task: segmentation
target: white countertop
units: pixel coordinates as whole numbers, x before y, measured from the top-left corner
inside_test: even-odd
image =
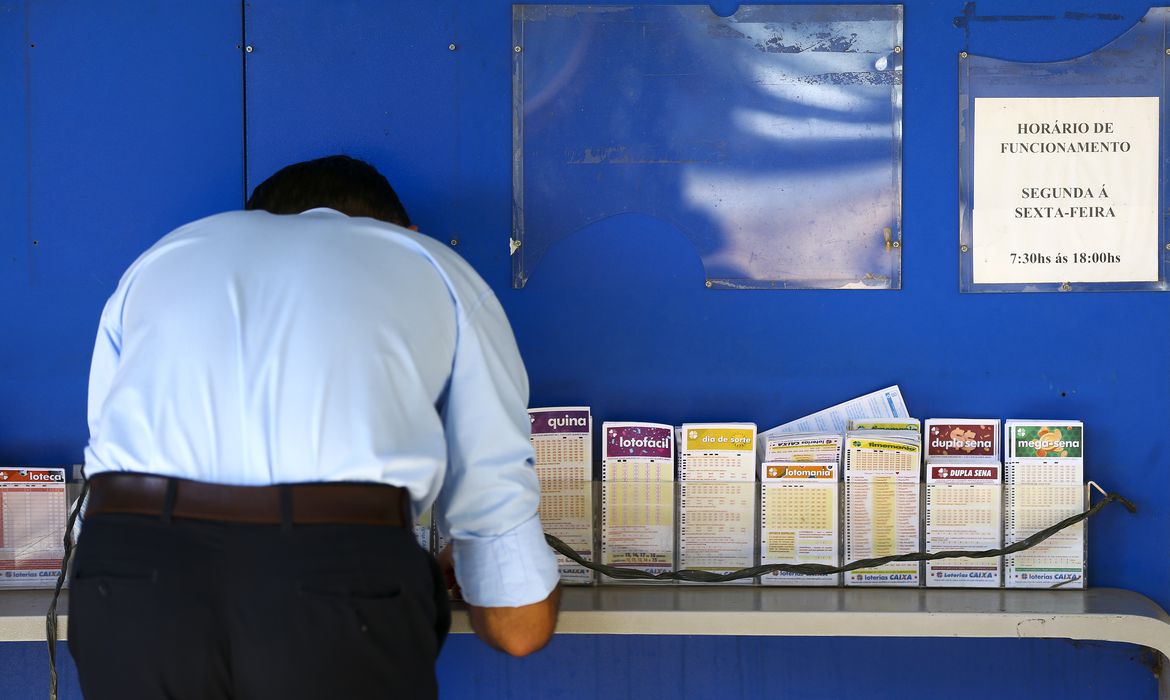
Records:
[[[1170,657],[1170,616],[1155,603],[1141,594],[1121,589],[1095,588],[1082,591],[807,588],[653,585],[621,585],[564,588],[558,634],[916,637],[1053,638],[1114,641],[1145,645]],[[45,615],[52,593],[47,590],[0,591],[0,641],[44,641]],[[465,611],[455,603],[452,633],[471,633]],[[67,627],[67,591],[61,596],[59,628],[63,639]]]

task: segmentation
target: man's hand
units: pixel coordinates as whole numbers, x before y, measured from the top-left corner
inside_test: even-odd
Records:
[[[448,543],[436,557],[437,564],[444,578],[450,600],[462,600],[461,590],[454,572],[454,565],[452,544]]]
[[[555,630],[560,600],[560,589],[559,585],[543,600],[532,604],[515,607],[488,607],[467,605],[471,625],[477,636],[491,647],[513,656],[525,656],[543,648],[551,638]],[[447,545],[437,557],[440,568],[446,578],[449,592],[454,600],[461,599],[458,583],[455,578],[451,545]]]
[[[555,630],[560,600],[560,589],[559,584],[544,601],[517,607],[484,607],[467,605],[472,627],[481,640],[496,649],[517,657],[525,656],[543,648],[551,638]]]

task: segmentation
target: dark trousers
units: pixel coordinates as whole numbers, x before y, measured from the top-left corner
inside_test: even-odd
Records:
[[[85,519],[75,559],[69,602],[69,643],[86,700],[211,699],[436,698],[434,665],[450,622],[445,586],[432,557],[418,546],[407,528],[365,525],[258,525],[104,514]]]

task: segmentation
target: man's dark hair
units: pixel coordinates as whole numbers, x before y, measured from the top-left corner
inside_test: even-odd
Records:
[[[327,207],[350,216],[369,217],[406,227],[410,226],[410,220],[396,193],[384,176],[368,163],[343,155],[335,155],[285,166],[255,188],[244,208],[250,210],[262,210],[277,214],[297,214],[314,208]]]

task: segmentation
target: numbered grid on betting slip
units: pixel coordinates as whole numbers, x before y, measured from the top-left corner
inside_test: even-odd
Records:
[[[66,517],[65,487],[63,483],[4,483],[0,488],[0,569],[58,568],[63,555],[62,546]]]
[[[566,463],[580,463],[586,460],[586,440],[579,434],[533,436],[532,443],[534,448],[536,463],[539,466],[556,465]]]

